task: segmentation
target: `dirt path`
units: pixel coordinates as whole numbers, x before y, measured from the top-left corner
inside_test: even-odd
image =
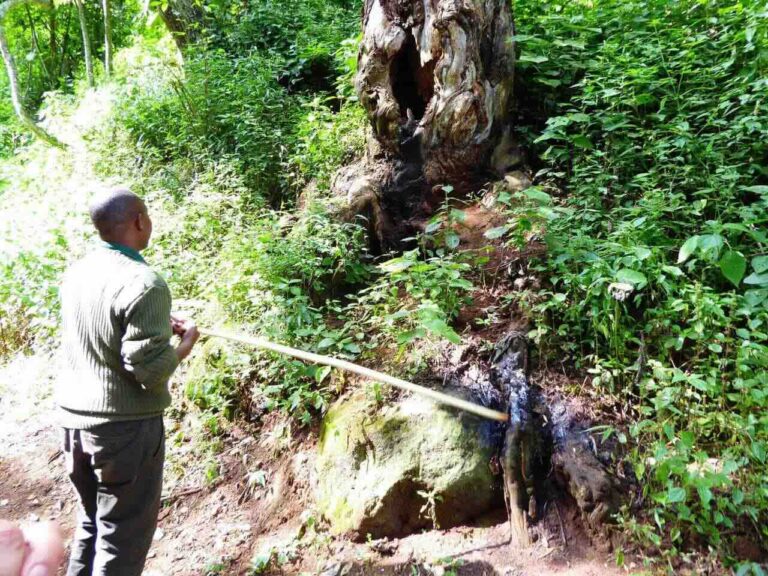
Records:
[[[452,574],[515,576],[599,576],[619,573],[608,555],[596,552],[582,533],[569,533],[571,524],[566,517],[564,523],[544,525],[537,542],[525,551],[509,546],[506,519],[500,514],[484,519],[478,526],[429,531],[398,540],[357,543],[328,536],[312,513],[310,471],[313,466],[314,435],[307,432],[291,432],[276,418],[268,419],[259,431],[234,425],[221,437],[214,459],[221,476],[211,482],[204,479],[211,462],[205,463],[201,446],[182,433],[192,425],[187,420],[175,421],[169,417],[169,450],[163,511],[145,572],[146,576],[228,574],[245,574],[261,559],[269,561],[262,573],[345,575],[389,574],[446,576]],[[43,355],[17,359],[0,370],[0,516],[24,522],[52,520],[60,523],[68,539],[72,534],[75,499],[67,482],[53,419],[51,383],[60,359]]]

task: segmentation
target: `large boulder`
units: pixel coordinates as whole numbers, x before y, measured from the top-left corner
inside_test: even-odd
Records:
[[[358,539],[402,536],[435,524],[442,528],[459,525],[503,504],[500,480],[492,471],[491,460],[497,454],[500,437],[500,425],[441,406],[425,398],[410,396],[389,405],[378,407],[365,394],[359,393],[339,400],[331,408],[323,421],[317,464],[317,502],[319,511],[329,523],[332,533],[347,534]]]

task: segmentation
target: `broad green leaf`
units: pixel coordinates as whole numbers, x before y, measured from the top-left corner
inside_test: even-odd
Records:
[[[643,261],[649,258],[652,254],[651,250],[644,246],[637,246],[634,250],[635,254],[640,261]]]
[[[321,383],[327,378],[331,371],[331,366],[321,366],[315,373],[315,379],[317,383]]]
[[[753,258],[751,263],[753,268],[754,272],[759,274],[768,271],[768,256],[758,256]]]
[[[438,318],[430,318],[422,321],[421,324],[428,330],[433,333],[446,339],[455,344],[460,344],[461,340],[460,336],[446,323],[442,320]]]
[[[682,263],[688,260],[698,247],[699,236],[693,236],[686,240],[680,249],[678,256],[677,263]]]
[[[751,446],[751,450],[753,455],[759,462],[764,463],[766,459],[766,449],[765,445],[761,442],[754,441]]]
[[[532,187],[523,191],[523,194],[528,198],[536,201],[542,204],[550,204],[552,200],[551,196],[537,187]]]
[[[452,231],[447,231],[445,235],[445,245],[450,249],[454,249],[459,246],[460,241],[460,237],[456,232]]]
[[[680,268],[676,266],[672,266],[666,265],[662,267],[662,270],[673,276],[678,277],[683,276],[684,274]]]
[[[754,308],[758,306],[762,303],[768,300],[768,289],[753,289],[745,292],[744,296],[747,303],[750,307]]]
[[[703,506],[708,507],[711,500],[713,496],[711,491],[708,487],[704,486],[698,486],[697,490]]]
[[[443,224],[441,220],[436,220],[427,224],[424,231],[425,234],[431,234],[439,230]]]
[[[685,501],[686,497],[686,492],[684,488],[680,487],[669,487],[667,494],[667,502],[672,503],[676,503]]]
[[[486,231],[483,235],[488,239],[497,239],[503,236],[508,230],[507,226],[500,226],[498,227],[492,228]]]
[[[583,135],[575,135],[571,140],[572,143],[579,148],[586,149],[592,149],[593,145],[587,136]]]
[[[417,328],[410,331],[402,332],[397,335],[397,344],[407,344],[419,338],[423,338],[426,334],[426,331],[422,328]]]
[[[538,64],[549,61],[548,57],[541,55],[536,55],[523,53],[518,59],[518,62],[523,63],[533,63]]]
[[[524,34],[514,34],[508,38],[510,41],[515,42],[521,43],[526,41],[528,40],[535,39],[538,37],[534,35]]]
[[[497,202],[504,204],[509,204],[509,203],[511,199],[512,198],[510,193],[506,191],[501,191],[498,195],[496,199]]]
[[[353,354],[358,354],[362,351],[359,345],[355,343],[348,343],[343,346],[344,350]]]
[[[644,287],[647,283],[647,279],[645,275],[640,272],[627,268],[623,268],[616,273],[616,279],[620,282],[631,284],[639,288]]]
[[[320,350],[328,348],[336,343],[336,340],[332,338],[326,337],[327,338],[323,338],[317,345],[317,348]]]
[[[753,186],[744,187],[743,190],[754,193],[762,195],[768,195],[768,185],[755,185]]]
[[[583,50],[587,47],[584,43],[576,40],[570,40],[556,39],[553,43],[554,45],[564,47],[568,47],[573,48],[577,50]]]
[[[738,287],[745,274],[747,263],[746,259],[741,253],[734,251],[728,251],[724,253],[719,262],[720,269],[723,274],[734,286]]]
[[[573,122],[582,123],[588,122],[592,119],[589,115],[582,113],[574,113],[569,116],[569,117]]]
[[[412,260],[405,258],[395,258],[379,265],[379,268],[384,272],[390,273],[394,273],[401,272],[413,266],[416,262]]]
[[[698,246],[701,252],[705,253],[711,257],[716,257],[719,253],[724,244],[724,240],[722,236],[718,234],[709,234],[707,235],[703,235],[699,237]]]
[[[764,286],[768,286],[768,274],[760,274],[754,273],[744,278],[744,283],[750,285]]]

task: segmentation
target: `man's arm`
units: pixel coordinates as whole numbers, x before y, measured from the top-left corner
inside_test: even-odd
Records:
[[[172,329],[169,321],[171,309],[171,297],[166,285],[156,285],[148,288],[130,305],[125,315],[125,331],[123,336],[121,353],[125,368],[134,374],[137,380],[144,388],[149,389],[165,384],[182,359],[188,355],[198,336],[196,328],[192,325],[186,329],[181,343],[176,350],[170,343]]]
[[[174,334],[180,336],[181,341],[176,348],[176,354],[179,362],[188,356],[197,340],[199,339],[200,335],[196,325],[191,320],[179,320],[172,316],[171,319],[172,330]]]

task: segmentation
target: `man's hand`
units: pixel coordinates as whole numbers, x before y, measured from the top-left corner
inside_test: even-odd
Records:
[[[171,316],[171,322],[174,333],[181,337],[181,341],[175,351],[180,362],[189,355],[192,349],[199,338],[200,334],[195,324],[190,320],[180,320]]]
[[[64,554],[64,548],[60,531],[56,525],[48,523],[35,524],[22,529],[14,523],[4,520],[0,520],[0,576],[52,576],[56,574]]]
[[[177,317],[171,314],[170,320],[171,328],[174,335],[181,337],[184,333],[184,320]]]

